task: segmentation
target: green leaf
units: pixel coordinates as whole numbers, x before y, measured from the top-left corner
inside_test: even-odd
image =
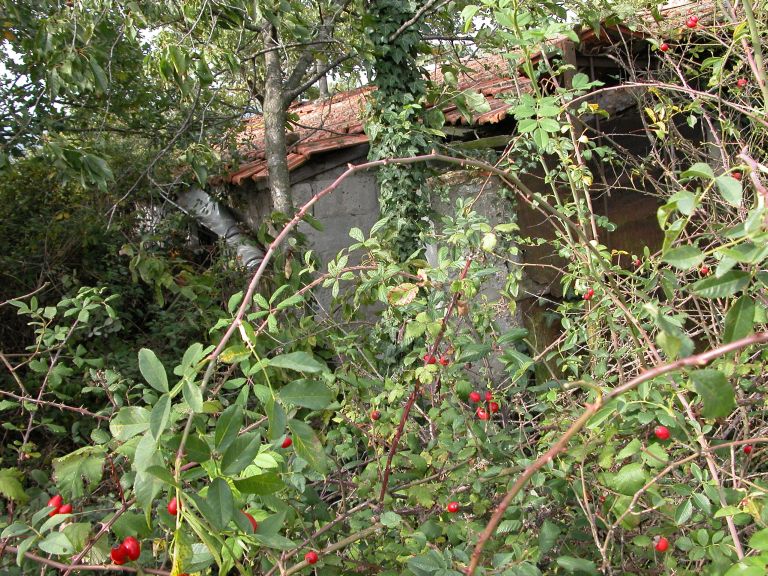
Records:
[[[58,555],[71,554],[75,552],[74,546],[72,544],[65,534],[61,532],[52,532],[44,539],[40,541],[38,545],[40,549],[49,554]]]
[[[84,481],[95,486],[102,478],[102,470],[105,459],[105,448],[100,446],[86,446],[53,461],[54,478],[59,489],[65,499],[81,498],[85,493]]]
[[[567,572],[572,573],[583,573],[593,575],[599,574],[596,567],[595,563],[590,560],[568,556],[561,556],[556,559],[557,564]]]
[[[310,353],[300,351],[279,355],[269,359],[269,365],[273,367],[288,369],[301,372],[315,373],[327,370],[326,366],[314,359]]]
[[[218,530],[224,530],[231,520],[234,513],[234,499],[229,485],[223,478],[215,478],[209,487],[206,499],[206,503],[209,508],[211,516],[208,518]]]
[[[287,423],[292,434],[293,443],[296,453],[302,458],[307,461],[313,469],[322,474],[327,474],[328,468],[325,454],[323,447],[312,428],[307,424],[298,420],[292,419]]]
[[[611,487],[622,494],[630,496],[635,494],[646,482],[646,475],[644,467],[641,463],[636,462],[624,465],[614,477],[611,483]]]
[[[159,439],[166,428],[170,417],[171,400],[169,394],[163,394],[158,400],[152,410],[150,416],[150,430],[154,439]]]
[[[474,362],[488,355],[492,349],[490,345],[482,343],[474,343],[463,346],[462,347],[458,356],[454,362],[458,364],[469,362]]]
[[[257,532],[254,536],[258,542],[267,547],[280,550],[289,550],[297,547],[297,544],[291,540],[278,534],[264,534]]]
[[[196,382],[190,381],[185,379],[183,383],[182,391],[184,399],[194,413],[201,413],[203,410],[203,397],[199,387]]]
[[[715,180],[719,191],[724,200],[729,204],[735,207],[739,207],[742,202],[742,186],[740,182],[728,175],[717,176]]]
[[[27,502],[29,498],[23,488],[21,481],[24,478],[22,472],[13,468],[0,469],[0,494],[7,499],[15,501],[23,504]]]
[[[562,531],[558,525],[547,519],[543,523],[539,532],[538,541],[540,554],[544,555],[547,554],[555,545]]]
[[[744,560],[733,565],[725,572],[724,576],[765,576],[766,573],[764,560],[760,560],[759,558],[745,558]]]
[[[247,494],[266,495],[271,494],[280,490],[286,485],[278,474],[273,472],[268,472],[258,475],[252,476],[234,481],[235,487],[241,492]]]
[[[733,506],[725,506],[717,511],[712,518],[719,518],[728,516],[732,516],[743,513],[743,511],[737,507]]]
[[[26,524],[19,522],[15,522],[4,528],[4,529],[0,534],[0,538],[4,539],[16,537],[24,534],[32,530],[32,528]]]
[[[98,87],[100,92],[105,93],[108,89],[108,81],[106,75],[104,71],[95,58],[91,56],[89,59],[89,63]]]
[[[756,549],[762,551],[768,550],[768,528],[765,528],[754,533],[750,538],[748,544],[750,548]]]
[[[717,370],[711,369],[703,369],[689,372],[694,385],[696,392],[701,396],[703,404],[702,415],[706,418],[718,418],[727,416],[732,412],[735,407],[735,396],[733,388],[723,373]]]
[[[142,375],[150,386],[162,393],[166,393],[169,391],[166,372],[164,367],[152,350],[143,347],[139,352],[138,356],[139,360],[139,367]]]
[[[728,343],[745,337],[749,335],[753,332],[756,308],[754,300],[747,295],[743,295],[732,305],[725,318],[723,334],[723,342]]]
[[[696,163],[681,174],[681,178],[699,178],[711,180],[715,178],[712,168],[708,165],[704,163]]]
[[[214,437],[215,447],[219,452],[224,452],[236,437],[243,423],[243,410],[239,405],[233,404],[226,409],[220,416],[217,423]]]
[[[124,442],[135,436],[144,432],[149,429],[150,423],[150,411],[145,408],[132,406],[121,408],[109,424],[110,431],[113,437],[119,441]]]
[[[491,107],[484,95],[476,91],[468,90],[464,92],[467,105],[470,111],[476,114],[483,114],[490,111]]]
[[[675,512],[674,517],[675,523],[679,526],[684,524],[691,518],[693,511],[693,505],[690,499],[687,499],[678,506]]]
[[[269,422],[268,435],[271,440],[273,440],[283,435],[287,421],[287,417],[281,403],[271,396],[269,396],[265,404],[265,409]]]
[[[447,563],[441,554],[434,550],[430,550],[425,554],[411,558],[407,563],[408,569],[417,576],[432,576],[436,573],[447,568]]]
[[[252,463],[259,451],[261,443],[261,439],[259,434],[250,433],[238,436],[224,453],[221,463],[222,474],[231,476],[239,473]]]
[[[676,268],[684,270],[688,270],[699,265],[704,259],[704,255],[699,248],[693,245],[685,245],[667,251],[663,256],[663,260]]]
[[[742,271],[732,270],[720,277],[713,276],[702,279],[690,286],[690,290],[697,295],[706,298],[722,298],[730,296],[744,289],[749,283],[750,277],[749,273]]]
[[[382,514],[380,518],[381,524],[387,527],[394,528],[400,525],[402,521],[402,517],[394,512],[389,511]]]
[[[335,393],[328,388],[323,382],[302,379],[293,381],[285,386],[280,390],[279,394],[283,402],[312,409],[323,409],[335,400]]]

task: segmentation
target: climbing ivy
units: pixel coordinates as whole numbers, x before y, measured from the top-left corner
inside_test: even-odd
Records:
[[[442,124],[442,114],[427,113],[427,85],[417,59],[421,42],[421,24],[415,24],[397,36],[398,29],[414,15],[412,3],[399,0],[375,0],[369,3],[366,17],[366,31],[369,42],[369,74],[376,89],[369,102],[369,111],[366,129],[370,142],[369,160],[399,157],[405,157],[428,153],[432,147],[432,138],[436,126]],[[419,235],[428,228],[430,206],[427,182],[431,170],[425,165],[387,165],[378,170],[381,213],[387,216],[389,230],[396,254],[403,260],[420,249]]]

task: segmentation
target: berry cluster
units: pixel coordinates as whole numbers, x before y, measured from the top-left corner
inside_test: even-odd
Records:
[[[488,409],[481,406],[477,406],[476,413],[477,417],[481,420],[489,420],[492,414],[498,412],[500,408],[499,404],[493,400],[493,396],[490,391],[486,391],[484,396],[485,400],[488,404]],[[469,394],[469,400],[474,403],[480,402],[482,398],[481,393],[474,391]]]
[[[57,494],[51,498],[48,502],[48,506],[54,508],[49,512],[49,516],[52,517],[58,514],[70,514],[73,508],[71,504],[64,504],[62,496]]]
[[[110,556],[114,564],[121,565],[129,561],[134,561],[138,559],[140,555],[141,549],[139,541],[134,536],[129,536],[124,539],[122,543],[111,548]]]

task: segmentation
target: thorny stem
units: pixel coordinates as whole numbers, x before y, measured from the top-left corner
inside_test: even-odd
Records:
[[[635,388],[641,384],[657,377],[683,368],[704,366],[716,358],[754,344],[768,342],[768,332],[761,332],[696,355],[659,365],[645,371],[625,384],[612,389],[603,396],[597,396],[595,402],[587,405],[583,413],[553,445],[530,465],[525,470],[512,486],[494,512],[488,524],[479,537],[466,572],[466,576],[472,576],[479,564],[483,549],[495,531],[509,505],[525,486],[533,475],[551,461],[566,448],[571,438],[576,435],[605,403]]]
[[[400,439],[411,410],[420,391],[420,382],[417,380],[407,401],[391,445],[383,475],[381,491],[379,497],[379,504],[383,503],[387,490],[391,469],[393,459],[397,451]],[[461,293],[457,291],[453,296],[448,306],[442,319],[440,329],[428,353],[428,357],[436,354],[447,327],[447,320],[451,315]],[[465,279],[472,261],[471,257],[466,260],[465,265],[459,277],[460,281]],[[425,365],[428,363],[425,358]]]

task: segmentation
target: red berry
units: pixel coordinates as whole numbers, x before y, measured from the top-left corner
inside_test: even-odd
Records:
[[[282,443],[281,446],[283,448],[287,448],[291,446],[292,445],[292,441],[291,437],[286,437]]]
[[[481,400],[481,396],[478,392],[474,391],[469,394],[469,400],[474,403],[482,401]]]
[[[128,558],[128,554],[126,548],[122,545],[112,547],[110,552],[110,556],[114,564],[118,565],[122,565],[126,562]]]
[[[699,19],[698,16],[694,15],[693,15],[688,18],[694,22],[698,23]]]
[[[307,563],[312,565],[318,562],[319,557],[317,553],[314,551],[310,551],[305,555],[305,559]]]
[[[754,446],[748,445],[744,445],[742,449],[743,451],[746,455],[750,455],[752,453],[753,447]]]
[[[640,258],[636,258],[633,262],[634,267],[636,268],[640,268],[642,265],[642,261]]]
[[[692,29],[697,27],[698,22],[698,18],[694,16],[692,16],[687,19],[685,24],[687,27]]]
[[[177,515],[178,509],[178,502],[176,496],[169,501],[169,502],[167,506],[167,510],[170,515],[175,516]]]
[[[63,500],[62,496],[57,494],[51,498],[48,502],[48,506],[54,509],[49,512],[49,516],[51,517],[55,516],[58,512],[59,507],[63,504]]]
[[[591,288],[589,288],[585,293],[582,298],[586,301],[587,301],[591,300],[595,293],[595,291]]]
[[[130,536],[125,538],[121,546],[125,549],[129,559],[133,561],[137,560],[140,555],[140,550],[141,550],[139,541],[133,536]]]
[[[435,356],[430,354],[425,354],[423,357],[424,362],[427,364],[434,364],[438,361],[437,360]]]
[[[703,265],[699,270],[699,274],[703,277],[708,276],[710,271],[710,270],[707,265]]]
[[[256,531],[258,527],[258,523],[257,522],[252,515],[246,512],[244,512],[245,516],[247,517],[251,524],[254,532]]]
[[[660,552],[664,552],[668,550],[669,546],[669,541],[666,537],[660,536],[657,540],[654,547],[656,551]]]
[[[664,441],[668,440],[670,437],[670,433],[668,428],[662,425],[654,427],[654,434],[659,440]]]
[[[370,418],[374,421],[378,421],[381,417],[381,412],[378,410],[373,410],[370,414]]]
[[[69,514],[71,513],[73,508],[71,504],[65,504],[61,506],[60,506],[56,512],[58,514]]]
[[[731,177],[737,180],[737,181],[741,181],[742,177],[742,173],[737,171],[738,172],[735,172],[731,173]]]
[[[496,402],[490,402],[489,404],[489,408],[491,413],[497,413],[499,410],[499,404]]]
[[[478,407],[476,412],[477,416],[480,420],[489,420],[490,417],[488,412],[484,409],[480,407]]]
[[[490,402],[493,398],[492,392],[488,391],[486,391],[485,394],[485,400],[486,402]]]
[[[737,81],[737,85],[739,88],[743,88],[747,86],[748,82],[746,78],[739,78]]]
[[[448,504],[446,508],[449,513],[455,513],[459,511],[460,506],[458,502],[454,501],[453,501]]]
[[[443,356],[441,356],[439,360],[439,362],[442,366],[446,366],[449,364],[449,360],[447,357]]]
[[[667,52],[669,49],[669,45],[665,42],[659,46],[659,49],[663,52]]]

